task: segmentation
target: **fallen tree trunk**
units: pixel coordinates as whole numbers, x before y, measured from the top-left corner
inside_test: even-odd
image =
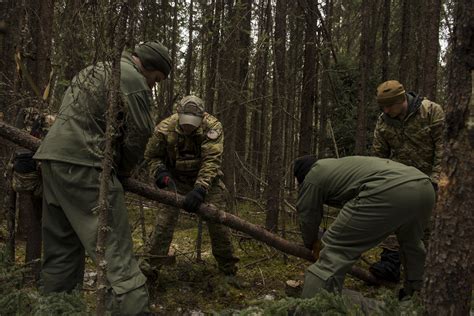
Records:
[[[229,213],[218,210],[213,204],[203,204],[197,213],[207,220],[219,223],[247,234],[255,239],[265,243],[270,246],[282,252],[313,262],[314,259],[311,251],[304,247],[297,245],[274,234],[261,227],[255,225]],[[152,200],[181,208],[184,200],[183,196],[166,191],[153,188],[145,184],[133,179],[127,179],[122,182],[125,190]],[[39,147],[40,140],[35,138],[24,132],[4,122],[0,122],[0,136],[8,140],[33,151]],[[360,268],[353,266],[349,273],[355,277],[371,284],[380,284],[380,281],[376,279],[373,275]]]

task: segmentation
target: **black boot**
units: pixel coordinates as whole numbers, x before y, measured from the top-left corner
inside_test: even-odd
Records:
[[[377,278],[383,280],[391,282],[399,282],[400,278],[400,259],[399,252],[386,249],[383,249],[380,260],[379,262],[373,264],[369,269],[372,274]]]

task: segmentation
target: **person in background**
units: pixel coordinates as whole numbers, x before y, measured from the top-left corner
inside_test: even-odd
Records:
[[[443,139],[444,113],[441,106],[412,92],[406,92],[402,84],[395,80],[390,80],[380,84],[377,88],[376,99],[382,113],[378,118],[374,132],[372,155],[378,157],[390,159],[418,169],[429,176],[436,192],[437,192],[441,169],[441,163],[443,151]],[[399,246],[394,235],[387,238],[381,245],[382,250],[380,261],[373,264],[369,269],[377,278],[387,281],[398,282],[400,278],[400,261]],[[428,226],[424,238],[425,245],[428,241],[430,230]]]

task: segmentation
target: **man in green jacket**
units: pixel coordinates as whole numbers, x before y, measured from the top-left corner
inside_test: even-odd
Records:
[[[184,209],[189,212],[195,212],[204,200],[215,205],[220,209],[228,209],[228,192],[222,180],[223,174],[221,168],[223,149],[224,135],[222,126],[218,119],[205,111],[203,100],[196,96],[192,95],[183,98],[177,105],[177,112],[159,123],[156,127],[153,135],[150,139],[145,154],[149,167],[151,176],[159,188],[168,188],[181,194],[185,194]],[[237,270],[236,264],[238,260],[233,254],[233,249],[228,228],[222,225],[208,222],[209,233],[212,247],[212,252],[218,264],[219,269],[231,283],[235,283],[234,276]],[[152,256],[167,256],[179,214],[179,209],[166,206],[158,215],[157,222],[149,251]],[[156,269],[158,264],[151,258],[150,263],[152,267]]]
[[[390,80],[378,85],[376,98],[382,112],[378,119],[374,132],[373,149],[374,156],[393,160],[418,169],[429,176],[436,192],[440,176],[443,147],[443,140],[442,136],[444,124],[444,112],[440,105],[419,96],[412,92],[406,92],[402,84],[395,80]],[[390,236],[380,245],[383,249],[380,261],[370,266],[370,270],[377,278],[398,283],[400,276],[400,265],[399,246],[394,236]],[[424,242],[429,240],[429,230],[427,226]]]
[[[111,73],[110,63],[99,63],[82,70],[72,81],[65,94],[55,122],[33,158],[41,160],[43,176],[43,222],[44,256],[42,268],[42,279],[45,293],[65,291],[70,291],[82,284],[84,268],[85,250],[95,262],[98,222],[98,215],[95,210],[98,204],[100,167],[104,154],[108,87]],[[132,54],[124,53],[121,60],[121,100],[124,110],[117,115],[121,122],[120,134],[114,146],[113,169],[109,185],[109,229],[106,243],[107,277],[110,286],[108,308],[126,316],[148,312],[148,293],[145,286],[146,279],[140,270],[133,254],[133,248],[123,189],[118,178],[129,176],[133,168],[142,160],[147,141],[153,130],[153,123],[150,112],[152,101],[151,90],[155,83],[165,79],[171,71],[171,61],[167,48],[158,42],[147,42],[137,46]]]
[[[345,275],[364,252],[376,246],[394,231],[399,241],[402,262],[406,270],[404,288],[400,293],[403,297],[421,289],[426,251],[422,242],[423,232],[431,213],[435,199],[435,193],[428,176],[414,168],[386,159],[356,156],[337,159],[324,159],[318,160],[312,156],[303,156],[294,161],[294,174],[300,185],[297,206],[301,231],[305,247],[312,250],[317,261],[307,269],[302,296],[306,298],[314,296],[319,290],[341,291]],[[323,215],[323,204],[342,208],[337,217],[320,241],[318,237],[319,228]]]

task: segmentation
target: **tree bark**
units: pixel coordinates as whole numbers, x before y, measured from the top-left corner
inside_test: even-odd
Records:
[[[27,210],[25,213],[27,226],[26,235],[26,249],[25,262],[30,265],[33,280],[39,280],[40,274],[41,264],[42,234],[41,228],[42,218],[42,199],[34,196],[32,192],[28,191],[18,193],[19,208]]]
[[[207,72],[205,90],[205,102],[206,106],[211,113],[216,113],[214,105],[216,86],[216,80],[218,67],[220,35],[219,30],[221,26],[222,0],[216,0],[215,5],[214,12],[212,20],[210,18],[209,26],[211,41],[208,55],[209,55],[206,68]]]
[[[16,219],[16,193],[13,189],[12,184],[12,170],[8,169],[6,173],[5,194],[3,202],[4,202],[4,211],[6,216],[7,224],[7,233],[8,233],[6,245],[6,251],[8,258],[9,262],[15,264],[15,251],[16,237],[15,233]]]
[[[331,106],[331,99],[330,97],[332,93],[331,88],[331,79],[330,68],[331,62],[330,57],[332,51],[334,59],[336,58],[334,51],[332,48],[332,16],[333,12],[332,7],[332,0],[325,0],[325,18],[323,22],[320,13],[320,18],[322,22],[323,46],[321,59],[322,67],[321,73],[322,78],[321,85],[321,101],[319,109],[319,123],[318,144],[317,148],[318,152],[318,158],[326,158],[327,134],[327,121],[330,116],[328,112]]]
[[[268,102],[267,98],[268,84],[268,53],[269,44],[272,28],[272,21],[271,0],[261,0],[260,4],[261,12],[259,18],[259,30],[258,41],[259,45],[256,52],[255,59],[255,71],[253,85],[253,90],[254,110],[252,114],[252,123],[253,133],[251,133],[252,140],[251,144],[252,148],[251,153],[253,170],[255,175],[253,189],[256,198],[260,198],[262,189],[262,184],[260,179],[262,172],[267,150],[267,144],[266,140],[267,132]]]
[[[190,0],[189,8],[188,33],[188,46],[186,54],[186,67],[185,90],[185,95],[190,95],[193,76],[192,71],[193,48],[193,28],[194,30],[193,21],[193,4],[194,4],[193,0]]]
[[[114,150],[116,143],[117,132],[120,128],[117,118],[117,114],[123,111],[123,105],[120,88],[121,80],[121,55],[124,48],[126,40],[125,36],[127,27],[127,21],[129,13],[128,3],[126,1],[110,5],[109,13],[109,32],[111,53],[104,56],[111,60],[111,78],[108,88],[108,101],[105,136],[106,135],[105,147],[101,167],[98,206],[98,226],[96,252],[97,256],[97,298],[96,315],[105,315],[106,310],[107,278],[106,244],[109,227],[109,185],[112,169]],[[120,12],[115,14],[116,9]]]
[[[247,234],[257,240],[263,242],[276,249],[285,253],[313,262],[314,258],[311,251],[303,247],[286,240],[260,227],[229,213],[219,210],[211,204],[202,204],[198,212],[204,219],[224,225]],[[122,183],[126,191],[130,192],[155,201],[180,208],[182,207],[184,201],[184,197],[167,191],[153,188],[146,184],[133,179],[126,179]],[[35,138],[20,130],[4,122],[0,122],[0,137],[4,138],[21,146],[31,150],[36,151],[40,144],[40,140]],[[371,284],[380,284],[380,281],[367,272],[355,266],[354,265],[349,273],[355,277]]]
[[[375,52],[374,42],[375,44],[376,30],[377,5],[377,0],[363,0],[361,6],[361,11],[362,27],[360,43],[359,60],[359,70],[360,74],[359,91],[359,101],[357,109],[357,120],[355,146],[355,155],[366,155],[367,133],[367,108],[370,103],[369,100],[374,99],[369,97],[370,94],[368,85],[372,76],[373,63],[372,59]]]
[[[315,6],[318,6],[316,1],[299,0],[299,4],[304,13],[305,19],[305,38],[303,78],[302,87],[300,124],[299,129],[300,140],[299,141],[298,156],[308,155],[308,154],[312,153],[312,146],[313,116],[316,99],[316,80],[317,82],[316,61],[317,55],[316,51],[317,35],[316,29],[317,25],[317,18]]]
[[[238,102],[238,106],[235,110],[237,111],[235,124],[239,127],[239,131],[236,135],[235,142],[235,152],[239,157],[240,161],[248,162],[248,153],[246,149],[248,134],[247,124],[249,91],[249,65],[251,46],[251,34],[252,0],[238,0],[238,15],[240,22],[238,27],[239,31],[239,48],[238,46],[239,57],[238,90],[240,95]],[[237,176],[236,179],[237,188],[241,188],[239,193],[237,194],[244,193],[242,188],[249,188],[249,182],[242,172],[239,172],[239,167],[236,171]]]
[[[436,100],[437,89],[439,48],[439,28],[440,22],[441,0],[430,0],[424,2],[425,10],[423,10],[424,21],[422,28],[424,31],[423,44],[422,63],[423,69],[421,73],[421,95],[427,97],[431,100]]]
[[[283,175],[283,155],[282,151],[283,133],[282,127],[283,109],[285,109],[285,88],[286,40],[286,24],[287,0],[277,0],[275,16],[274,48],[273,91],[270,148],[270,159],[267,170],[267,179],[268,185],[265,190],[266,204],[267,213],[266,216],[266,228],[271,231],[277,231],[279,214],[281,203],[281,194]]]
[[[389,32],[390,28],[391,8],[391,0],[383,0],[383,22],[382,27],[381,50],[381,81],[384,82],[388,80],[390,67],[389,60]]]
[[[404,85],[408,87],[409,86],[408,77],[408,72],[410,71],[408,63],[409,57],[409,50],[412,44],[410,38],[411,19],[411,15],[410,0],[402,0],[401,9],[401,14],[400,12],[402,22],[400,35],[401,34],[399,45],[399,52],[398,75],[398,80]]]
[[[474,172],[473,168],[474,154],[474,121],[473,117],[474,101],[473,85],[474,77],[474,7],[471,3],[457,0],[454,13],[454,30],[450,44],[452,54],[448,66],[449,72],[448,98],[446,113],[445,148],[443,166],[445,177],[441,182],[439,200],[435,213],[434,228],[431,236],[426,263],[425,285],[423,291],[423,299],[427,315],[469,315],[471,303],[474,277],[474,219],[473,215],[474,205]]]

